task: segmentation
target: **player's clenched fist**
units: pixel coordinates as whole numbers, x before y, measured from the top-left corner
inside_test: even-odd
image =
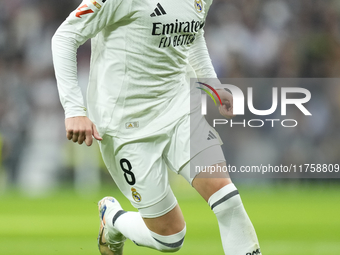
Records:
[[[233,98],[231,94],[227,91],[223,89],[217,89],[218,93],[220,96],[222,103],[223,104],[219,106],[219,111],[221,115],[228,119],[232,118],[236,115],[233,114]]]
[[[92,135],[95,139],[100,140],[102,140],[97,130],[95,125],[91,122],[91,120],[86,117],[83,116],[68,118],[65,120],[66,134],[68,140],[71,140],[76,143],[77,141],[80,145],[81,144],[85,141],[86,146],[91,146],[93,141]]]

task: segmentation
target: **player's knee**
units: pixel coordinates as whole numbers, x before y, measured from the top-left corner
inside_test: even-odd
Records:
[[[163,236],[150,231],[152,236],[155,241],[157,250],[161,251],[162,252],[175,252],[181,249],[183,245],[186,232],[186,227],[184,227],[181,231],[175,234],[166,236]]]

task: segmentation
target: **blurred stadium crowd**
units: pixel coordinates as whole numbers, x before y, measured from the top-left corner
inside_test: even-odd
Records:
[[[61,177],[61,169],[71,168],[76,169],[75,180],[82,187],[98,187],[100,180],[98,172],[99,164],[97,148],[84,150],[85,146],[68,148],[63,125],[63,112],[58,99],[50,49],[51,38],[57,28],[70,12],[80,4],[80,0],[16,0],[6,1],[0,0],[0,47],[0,187],[19,185],[25,190],[46,190],[57,185]],[[205,29],[206,39],[212,60],[219,77],[243,78],[268,77],[322,77],[339,77],[340,65],[340,0],[214,0],[210,11]],[[228,132],[221,133],[226,145],[225,150],[227,159],[234,164],[258,162],[264,154],[267,161],[276,164],[284,162],[297,163],[339,163],[340,153],[340,86],[332,85],[315,85],[310,87],[313,99],[310,106],[314,116],[313,121],[301,121],[299,128],[281,133],[282,129],[237,129],[228,136]],[[86,43],[78,52],[80,84],[85,90],[89,66],[90,43]],[[64,154],[77,155],[75,161],[68,162]],[[256,93],[255,102],[261,100],[261,92]],[[95,161],[87,161],[90,157]]]

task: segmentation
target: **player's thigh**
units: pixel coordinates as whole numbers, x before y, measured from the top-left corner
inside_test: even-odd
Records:
[[[133,206],[138,209],[141,215],[145,220],[148,227],[153,231],[159,234],[164,234],[163,232],[175,231],[175,234],[184,228],[182,228],[178,231],[179,226],[184,224],[183,216],[177,204],[177,201],[170,187],[168,177],[167,167],[162,157],[162,153],[168,141],[167,135],[161,135],[157,137],[138,139],[128,141],[108,136],[104,136],[100,146],[104,161],[108,169],[116,184],[124,195],[128,198]],[[177,221],[172,225],[168,222],[172,221]]]
[[[225,162],[225,158],[221,148],[222,142],[219,135],[213,127],[212,128],[198,109],[182,119],[174,129],[170,142],[166,148],[164,157],[171,170],[172,170],[181,175],[192,185],[192,182],[198,173],[202,172],[202,167],[204,169],[213,165]]]
[[[170,141],[165,150],[164,155],[165,160],[171,170],[181,175],[182,167],[188,163],[188,162],[202,151],[212,146],[221,144],[221,140],[218,134],[207,122],[203,116],[199,112],[195,111],[189,115],[183,117],[174,128],[171,136]],[[191,185],[191,181],[186,178],[190,183]]]
[[[179,173],[181,175],[193,186],[206,201],[208,201],[209,197],[217,191],[223,187],[231,183],[231,180],[229,176],[224,155],[221,146],[216,144],[203,150],[197,154],[187,163],[182,167]]]
[[[158,137],[156,141],[149,139],[133,139],[125,140],[105,135],[100,144],[103,159],[108,169],[116,184],[124,195],[127,197],[135,208],[140,209],[146,208],[159,202],[166,197],[170,191],[168,187],[169,187],[168,177],[165,164],[162,159],[162,151],[166,143],[165,137]],[[161,215],[155,215],[156,217]]]
[[[226,170],[225,158],[221,146],[222,142],[217,132],[211,127],[200,113],[199,111],[194,111],[188,116],[182,119],[175,128],[169,144],[166,149],[165,158],[167,163],[172,170],[181,175],[192,185],[193,185],[206,201],[213,194],[221,188],[230,183],[232,183]],[[214,169],[215,167],[216,171],[209,171]]]

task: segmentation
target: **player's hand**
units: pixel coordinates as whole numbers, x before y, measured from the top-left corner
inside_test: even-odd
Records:
[[[68,140],[72,140],[75,144],[77,141],[80,145],[81,144],[85,141],[86,146],[91,146],[93,141],[92,135],[95,139],[100,140],[102,140],[95,126],[88,117],[80,116],[77,117],[73,117],[65,119],[66,135],[68,139]]]
[[[217,91],[221,99],[222,103],[222,105],[219,105],[219,111],[221,115],[228,119],[230,119],[234,117],[235,116],[233,113],[233,99],[232,94],[227,91],[223,89],[218,89]]]

